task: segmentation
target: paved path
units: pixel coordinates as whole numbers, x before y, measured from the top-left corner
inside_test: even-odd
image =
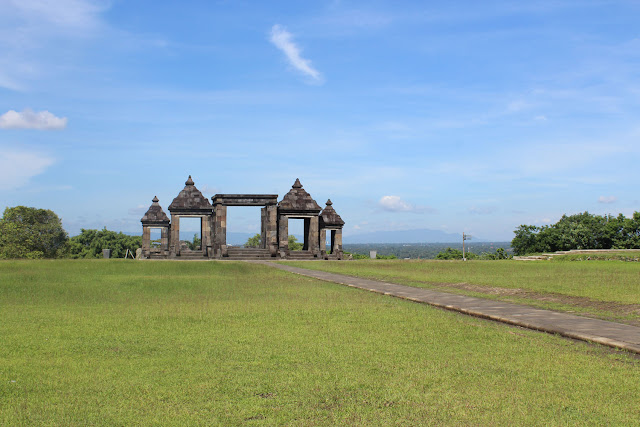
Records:
[[[607,321],[594,319],[521,305],[436,291],[332,273],[310,270],[266,261],[259,263],[294,273],[357,288],[427,304],[484,318],[573,338],[623,349],[640,354],[640,327],[636,327]]]

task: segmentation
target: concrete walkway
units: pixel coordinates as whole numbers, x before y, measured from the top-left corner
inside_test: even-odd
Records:
[[[479,317],[546,332],[626,350],[640,354],[640,327],[636,327],[607,321],[594,319],[521,305],[436,291],[332,273],[311,270],[289,266],[267,261],[259,262],[259,263],[290,272],[322,280],[427,304]]]

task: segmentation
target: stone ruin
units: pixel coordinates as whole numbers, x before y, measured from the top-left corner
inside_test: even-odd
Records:
[[[196,187],[190,175],[184,188],[168,207],[171,219],[164,212],[157,197],[153,198],[151,206],[141,219],[143,229],[141,258],[146,259],[329,259],[339,260],[343,258],[342,233],[344,222],[334,209],[330,199],[323,210],[303,187],[297,178],[290,191],[278,203],[278,194],[217,194],[212,197],[212,204]],[[257,248],[247,248],[228,245],[226,241],[227,206],[261,206],[261,245]],[[180,220],[184,217],[201,219],[201,247],[193,249],[183,246],[180,237]],[[288,219],[304,219],[304,235],[302,250],[296,251],[289,249]],[[151,229],[160,229],[160,241],[151,241]],[[330,232],[330,248],[326,248],[327,232]]]

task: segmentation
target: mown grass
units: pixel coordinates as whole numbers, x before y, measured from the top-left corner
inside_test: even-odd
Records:
[[[233,425],[274,424],[307,425],[541,424],[630,425],[640,420],[640,361],[628,354],[490,322],[422,305],[285,273],[260,265],[226,262],[140,262],[115,260],[75,261],[0,262],[0,425]]]
[[[501,261],[475,261],[393,260],[365,260],[344,262],[286,262],[286,264],[307,268],[394,282],[414,286],[431,288],[444,285],[465,283],[489,288],[520,289],[545,295],[549,294],[585,298],[590,300],[623,304],[640,304],[640,264],[616,261],[558,262],[505,260]],[[498,292],[490,293],[480,293],[451,288],[449,291],[494,299],[512,300],[538,306],[573,311],[587,311],[607,317],[615,317],[616,313],[592,307],[578,307],[551,301],[533,300],[502,295]],[[618,315],[622,319],[640,319],[640,312],[630,311]]]

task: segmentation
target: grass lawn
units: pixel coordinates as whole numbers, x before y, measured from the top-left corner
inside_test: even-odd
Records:
[[[625,353],[470,317],[419,304],[294,275],[260,265],[229,262],[142,262],[118,260],[0,261],[0,425],[277,425],[419,425],[423,424],[508,425],[632,425],[640,421],[640,360]]]
[[[557,262],[539,261],[476,261],[394,260],[358,260],[346,262],[285,262],[289,265],[387,281],[412,286],[436,289],[486,298],[505,300],[563,311],[576,312],[610,320],[615,320],[640,326],[640,263],[616,261]]]

